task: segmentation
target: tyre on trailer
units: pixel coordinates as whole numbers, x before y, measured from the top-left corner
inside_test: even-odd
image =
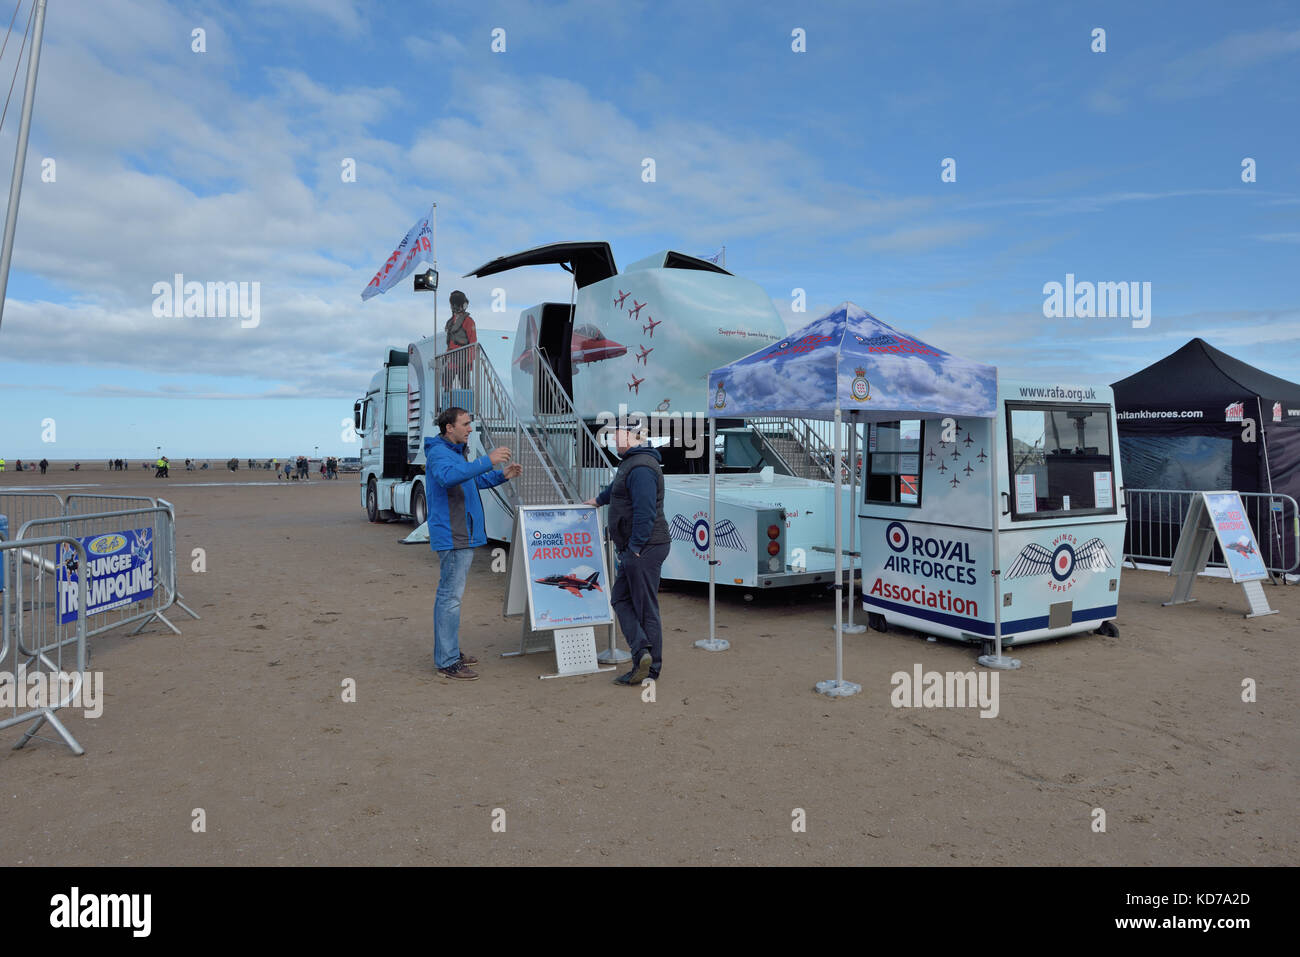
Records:
[[[422,482],[417,484],[412,497],[412,514],[417,527],[423,524],[427,521],[427,504]]]

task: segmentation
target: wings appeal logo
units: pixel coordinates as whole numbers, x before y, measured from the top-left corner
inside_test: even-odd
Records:
[[[683,514],[675,514],[670,525],[670,534],[673,540],[693,543],[693,553],[698,560],[707,561],[709,549],[709,524],[707,511],[697,511],[690,520]],[[717,522],[716,533],[717,546],[741,552],[746,552],[745,542],[739,530],[729,518]]]
[[[1094,537],[1078,547],[1076,537],[1065,532],[1053,540],[1051,550],[1036,543],[1030,543],[1023,548],[1012,564],[1006,576],[1008,580],[1023,577],[1049,576],[1048,587],[1055,592],[1066,592],[1076,583],[1076,575],[1079,570],[1098,572],[1114,567],[1114,562],[1106,546],[1100,538]]]

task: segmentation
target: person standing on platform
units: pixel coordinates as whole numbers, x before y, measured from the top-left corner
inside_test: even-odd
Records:
[[[617,450],[622,459],[611,483],[585,505],[609,506],[607,526],[616,550],[619,572],[611,593],[612,606],[632,656],[633,669],[613,680],[618,685],[639,686],[645,678],[658,679],[662,664],[662,626],[658,602],[661,568],[670,551],[671,538],[663,509],[665,488],[659,452],[647,443],[647,429],[618,429],[615,434]]]
[[[459,645],[460,606],[475,548],[486,544],[485,520],[479,490],[492,488],[522,474],[522,465],[510,463],[511,451],[503,445],[469,462],[467,447],[473,428],[471,416],[465,409],[452,406],[437,415],[438,436],[425,438],[427,513],[427,526],[431,548],[439,557],[439,578],[433,615],[434,635],[434,664],[439,674],[453,680],[475,680],[479,676],[467,666],[479,663],[477,658],[463,654]],[[494,471],[497,465],[506,465],[501,472]]]
[[[446,352],[472,345],[477,342],[475,323],[468,312],[468,300],[463,292],[456,290],[448,296],[453,315],[445,323],[446,345]],[[462,388],[470,388],[473,359],[473,350],[468,350],[448,362],[444,376],[443,388],[449,390],[453,387],[453,380],[458,380]]]

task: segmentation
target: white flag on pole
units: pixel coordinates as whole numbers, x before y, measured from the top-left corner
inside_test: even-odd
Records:
[[[422,258],[432,256],[431,247],[432,230],[430,224],[433,213],[432,205],[429,213],[412,227],[385,263],[375,275],[361,294],[363,301],[384,292],[411,272]]]

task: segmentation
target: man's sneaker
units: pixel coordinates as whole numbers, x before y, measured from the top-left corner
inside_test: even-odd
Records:
[[[460,655],[459,662],[460,665],[478,665],[480,660],[473,656],[469,656],[462,652]]]
[[[647,651],[642,651],[638,658],[636,666],[629,672],[614,679],[615,684],[630,686],[639,686],[644,679],[648,677],[652,666],[652,655]]]
[[[438,669],[438,673],[444,677],[457,680],[477,680],[479,676],[473,671],[458,662],[458,663],[447,668]]]
[[[643,650],[637,660],[636,666],[631,673],[632,682],[638,685],[648,676],[653,664],[652,656],[648,650]]]

